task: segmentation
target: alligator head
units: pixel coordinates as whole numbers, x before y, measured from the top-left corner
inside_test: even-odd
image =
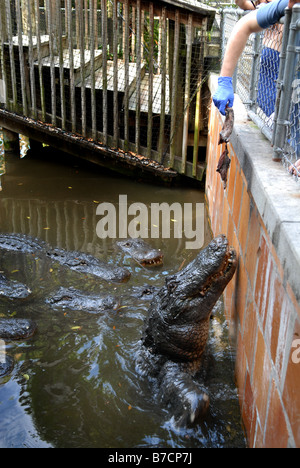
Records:
[[[222,235],[215,239],[205,248],[197,256],[186,268],[174,275],[167,278],[165,284],[156,296],[150,307],[143,337],[143,344],[155,354],[164,356],[176,362],[189,363],[199,360],[204,350],[207,341],[209,329],[209,320],[213,307],[231,279],[236,269],[237,262],[235,250],[229,247],[226,237]]]
[[[146,242],[139,238],[133,239],[134,238],[121,241],[117,242],[117,244],[124,252],[128,254],[139,264],[144,267],[150,267],[161,266],[163,263],[163,253],[159,250],[153,248],[146,243]]]

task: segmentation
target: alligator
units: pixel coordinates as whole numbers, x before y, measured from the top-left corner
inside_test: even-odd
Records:
[[[9,318],[0,318],[0,339],[7,340],[11,341],[26,340],[30,338],[35,334],[37,330],[37,326],[35,322],[31,320],[27,319]]]
[[[55,262],[67,267],[72,270],[85,274],[90,274],[107,281],[122,283],[128,281],[131,275],[129,271],[123,267],[111,266],[99,260],[91,255],[80,252],[72,251],[56,248],[52,248],[45,242],[27,235],[19,234],[0,234],[0,249],[28,254],[41,255],[46,256]]]
[[[161,266],[163,263],[163,253],[159,250],[153,248],[143,240],[138,238],[135,239],[131,238],[126,240],[117,242],[117,244],[124,252],[128,254],[139,264],[144,267],[150,267]]]
[[[67,251],[63,249],[54,248],[49,250],[48,248],[47,255],[51,260],[69,268],[74,271],[85,274],[89,274],[101,279],[111,282],[123,283],[128,281],[131,275],[131,274],[126,268],[115,266],[111,266],[89,254],[73,251]]]
[[[93,295],[77,290],[73,287],[67,288],[62,287],[55,293],[46,299],[46,303],[50,305],[54,310],[61,309],[67,309],[79,311],[86,311],[90,313],[96,314],[107,311],[111,310],[117,310],[120,305],[119,301],[112,296],[107,296]]]
[[[31,290],[25,285],[16,281],[11,281],[7,279],[4,275],[0,274],[0,299],[6,298],[14,300],[17,299],[25,299],[29,296],[31,295]]]
[[[226,237],[222,235],[217,237],[205,248],[198,255],[188,266],[172,276],[167,277],[165,283],[153,300],[149,308],[140,344],[139,354],[136,360],[137,371],[148,378],[151,382],[155,382],[154,387],[155,393],[158,399],[171,413],[177,426],[189,425],[195,422],[204,415],[209,406],[209,398],[199,381],[199,374],[201,370],[202,357],[208,339],[210,318],[214,306],[234,274],[237,263],[237,257],[234,249],[229,246]]]
[[[35,254],[41,251],[45,251],[46,245],[44,241],[26,235],[20,234],[11,234],[0,233],[0,249],[11,251],[26,253],[31,254]]]

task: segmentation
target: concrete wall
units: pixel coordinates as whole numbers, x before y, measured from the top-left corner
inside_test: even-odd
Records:
[[[250,447],[300,447],[300,251],[299,247],[300,233],[300,183],[296,183],[280,164],[272,161],[272,150],[270,144],[248,118],[244,107],[236,96],[235,105],[235,126],[229,147],[231,163],[226,191],[216,170],[223,147],[218,146],[218,138],[223,122],[223,118],[212,103],[210,111],[209,134],[207,153],[207,168],[206,193],[209,214],[213,235],[226,234],[230,242],[238,250],[239,264],[236,275],[227,288],[224,295],[226,315],[230,328],[232,339],[236,341],[236,379],[245,429]],[[212,94],[216,86],[216,76],[210,78],[210,87]]]

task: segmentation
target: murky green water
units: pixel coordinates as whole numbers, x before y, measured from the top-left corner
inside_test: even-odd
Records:
[[[198,447],[244,447],[245,443],[234,380],[234,353],[228,342],[228,332],[220,306],[211,322],[211,332],[205,360],[209,363],[205,385],[212,400],[208,415],[195,428],[177,430],[165,409],[158,406],[147,383],[135,372],[135,357],[149,303],[132,296],[135,287],[146,285],[162,286],[165,276],[173,273],[196,256],[197,250],[186,250],[185,239],[149,239],[149,243],[165,252],[164,266],[157,269],[144,269],[122,253],[116,246],[116,240],[97,238],[96,229],[99,218],[96,214],[98,203],[109,202],[118,207],[120,194],[127,195],[128,203],[139,202],[149,207],[151,203],[204,203],[204,194],[197,190],[185,188],[171,189],[138,183],[116,176],[102,174],[101,170],[83,166],[73,160],[70,165],[44,149],[39,158],[9,159],[6,163],[6,174],[1,177],[2,190],[0,194],[0,232],[22,233],[39,237],[54,246],[87,252],[112,264],[124,265],[133,273],[130,282],[122,285],[110,284],[72,272],[32,256],[0,251],[0,269],[10,278],[26,283],[34,293],[30,299],[22,303],[0,302],[0,316],[26,317],[36,320],[39,332],[30,340],[18,343],[6,343],[6,352],[14,358],[15,366],[10,376],[0,379],[0,447],[110,447],[114,448],[153,447],[193,448]],[[121,308],[117,311],[99,316],[78,311],[54,311],[45,304],[45,298],[62,285],[96,293],[109,292],[120,298]],[[211,240],[208,222],[204,220],[205,245]]]

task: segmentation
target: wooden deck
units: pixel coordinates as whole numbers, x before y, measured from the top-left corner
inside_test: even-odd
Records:
[[[164,1],[152,2],[128,0],[93,0],[88,10],[85,0],[76,0],[76,8],[70,8],[71,0],[65,0],[65,9],[61,9],[60,0],[45,0],[45,9],[41,11],[38,0],[14,1],[4,0],[4,5],[0,6],[1,72],[4,87],[3,110],[25,117],[21,126],[25,130],[27,118],[45,123],[45,135],[49,124],[65,134],[76,135],[112,151],[144,158],[193,178],[202,179],[206,164],[198,159],[199,149],[206,144],[205,108],[202,99],[202,86],[206,78],[204,60],[209,60],[209,50],[206,46],[207,31],[214,15],[213,10],[187,1]],[[15,19],[12,13],[13,2],[16,7],[22,3],[22,11],[15,10]],[[7,113],[0,121],[0,126],[7,118]],[[40,127],[38,133],[41,142],[42,136]]]

